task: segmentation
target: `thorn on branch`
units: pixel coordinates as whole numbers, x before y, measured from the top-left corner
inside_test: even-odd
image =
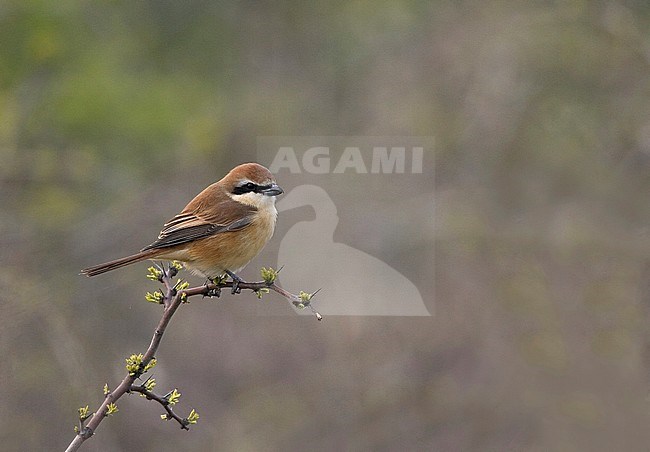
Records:
[[[189,425],[196,424],[199,417],[198,413],[193,408],[187,418],[183,418],[176,414],[173,409],[172,406],[176,404],[180,398],[181,395],[176,388],[174,389],[164,396],[156,394],[147,388],[147,381],[143,385],[131,385],[128,392],[136,392],[143,396],[148,400],[152,400],[157,402],[165,409],[166,413],[161,415],[161,420],[176,420],[180,426],[180,429],[189,430]]]
[[[163,397],[170,405],[175,405],[179,400],[182,394],[178,392],[177,388],[175,388]]]

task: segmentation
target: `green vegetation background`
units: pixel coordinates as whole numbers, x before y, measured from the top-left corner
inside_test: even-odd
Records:
[[[120,412],[103,424],[87,450],[645,450],[649,441],[650,316],[650,8],[641,1],[471,2],[422,1],[278,2],[216,1],[4,1],[0,3],[0,307],[0,439],[3,450],[62,450],[72,438],[77,406],[98,406],[104,382],[114,386],[124,374],[123,357],[144,350],[160,312],[144,300],[144,266],[90,281],[77,275],[80,268],[141,248],[186,200],[238,162],[255,159],[256,137],[268,135],[407,135],[436,137],[436,179],[416,178],[415,201],[389,206],[414,222],[408,236],[385,241],[376,254],[385,261],[403,261],[436,316],[428,318],[331,317],[319,324],[305,317],[255,317],[240,312],[253,298],[192,303],[178,312],[161,348],[155,373],[160,386],[178,386],[183,395],[178,409],[196,407],[202,418],[188,434],[159,419],[159,407],[133,396],[119,402]],[[361,223],[341,233],[342,242],[364,228]],[[435,224],[423,220],[422,209],[435,212]]]

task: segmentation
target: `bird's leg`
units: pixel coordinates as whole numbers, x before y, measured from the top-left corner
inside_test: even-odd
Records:
[[[211,297],[215,297],[219,298],[221,293],[221,288],[219,287],[215,287],[217,288],[207,290],[206,294],[203,296]],[[207,289],[208,283],[215,284],[215,280],[209,277],[205,281],[204,285]]]
[[[241,292],[241,289],[239,288],[239,284],[244,281],[238,276],[234,273],[226,269],[225,272],[229,276],[231,277],[233,282],[231,294],[237,294]]]

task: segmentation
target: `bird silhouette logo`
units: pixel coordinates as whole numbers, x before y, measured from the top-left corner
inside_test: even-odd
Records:
[[[318,310],[325,315],[374,316],[431,316],[417,287],[407,278],[385,262],[347,244],[334,242],[333,237],[339,221],[336,206],[324,188],[313,185],[300,185],[291,190],[277,205],[279,212],[310,205],[315,213],[315,220],[301,221],[292,226],[281,240],[278,255],[278,263],[294,263],[289,271],[280,273],[279,278],[285,287],[299,287],[307,285],[317,285],[323,288],[318,295]],[[298,310],[302,315],[306,312]]]

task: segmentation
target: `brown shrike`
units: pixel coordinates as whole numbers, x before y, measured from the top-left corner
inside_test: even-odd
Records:
[[[137,262],[149,259],[177,260],[182,262],[192,271],[210,279],[227,274],[237,282],[241,280],[235,275],[257,255],[273,235],[277,214],[274,198],[283,193],[269,170],[257,163],[245,163],[234,168],[221,180],[209,186],[200,193],[177,215],[165,224],[156,241],[143,248],[139,253],[84,269],[80,273],[90,277]]]

